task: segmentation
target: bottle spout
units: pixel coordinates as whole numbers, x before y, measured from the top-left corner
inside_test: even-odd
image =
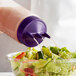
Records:
[[[26,31],[26,35],[27,35],[32,38],[34,38],[34,37],[31,33],[27,32]]]
[[[38,38],[42,38],[42,36],[41,35],[37,33],[38,34],[33,35]]]
[[[45,33],[41,35],[44,37],[51,38],[47,33]]]

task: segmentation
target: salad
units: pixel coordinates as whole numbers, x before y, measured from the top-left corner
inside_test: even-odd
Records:
[[[76,56],[76,52],[71,52],[65,47],[61,48],[55,47],[57,46],[51,47],[53,46],[48,47],[42,46],[42,49],[40,51],[35,49],[36,48],[29,48],[24,52],[20,52],[13,56],[12,57],[10,61],[11,63],[12,68],[16,76],[75,76],[76,74],[76,58],[75,60]]]

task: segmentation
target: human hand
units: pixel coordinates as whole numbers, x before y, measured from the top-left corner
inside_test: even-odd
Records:
[[[4,33],[0,31],[0,34]]]

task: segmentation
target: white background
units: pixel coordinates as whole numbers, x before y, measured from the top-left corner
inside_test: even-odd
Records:
[[[75,51],[76,49],[76,0],[32,0],[32,3],[31,8],[32,12],[33,12],[37,14],[46,22],[48,30],[48,32],[53,38],[55,40],[59,47],[63,47],[65,46],[71,51]]]

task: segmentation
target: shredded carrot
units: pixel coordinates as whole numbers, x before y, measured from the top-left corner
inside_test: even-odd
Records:
[[[20,71],[25,73],[25,71],[21,69],[20,70]]]
[[[25,60],[27,61],[23,61],[23,63],[34,62],[39,61],[37,60]]]

